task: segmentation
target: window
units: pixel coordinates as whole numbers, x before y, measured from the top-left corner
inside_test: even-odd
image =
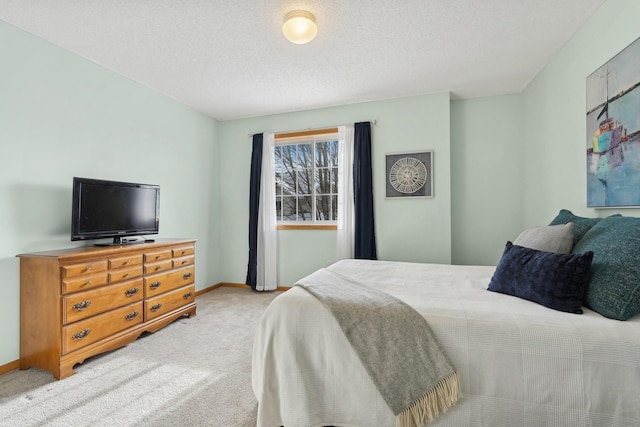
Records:
[[[339,142],[336,128],[317,131],[300,132],[276,135],[275,153],[276,213],[279,225],[300,225],[304,226],[321,225],[335,225],[337,217],[338,152]]]

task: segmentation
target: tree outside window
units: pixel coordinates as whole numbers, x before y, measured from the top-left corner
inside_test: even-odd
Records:
[[[337,215],[338,139],[314,139],[275,145],[276,211],[278,222],[328,223],[336,221]]]

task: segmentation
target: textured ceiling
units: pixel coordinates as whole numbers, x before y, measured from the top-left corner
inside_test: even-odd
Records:
[[[216,119],[223,120],[415,95],[451,91],[454,98],[467,98],[520,92],[605,0],[200,0],[0,0],[0,19],[173,98]],[[317,38],[307,45],[295,45],[283,38],[281,28],[284,15],[294,9],[306,9],[315,14],[319,29]]]

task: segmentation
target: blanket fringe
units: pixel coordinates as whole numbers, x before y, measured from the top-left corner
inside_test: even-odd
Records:
[[[458,373],[454,372],[442,380],[431,390],[418,399],[396,416],[396,427],[420,427],[434,420],[439,416],[440,412],[445,412],[457,402],[462,396]]]

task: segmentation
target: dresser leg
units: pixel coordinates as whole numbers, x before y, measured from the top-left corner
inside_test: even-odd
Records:
[[[54,377],[55,378],[59,380],[64,379],[75,374],[75,372],[72,365],[71,366],[67,365],[61,365],[57,371],[59,372],[52,372]]]

